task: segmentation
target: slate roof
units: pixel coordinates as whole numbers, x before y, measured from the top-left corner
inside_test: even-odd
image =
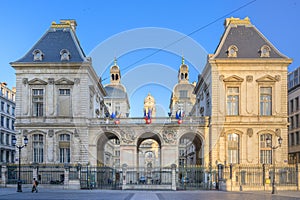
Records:
[[[123,85],[119,84],[120,85],[107,85],[104,87],[106,91],[107,95],[107,96],[104,97],[107,98],[127,98],[127,94]]]
[[[225,58],[232,59],[234,58],[229,58],[227,53],[228,49],[231,45],[235,45],[238,48],[237,57],[233,59],[242,58],[260,58],[260,50],[263,45],[268,45],[270,48],[270,57],[264,57],[264,59],[277,58],[288,58],[280,53],[264,36],[256,27],[251,24],[241,25],[231,25],[231,24],[226,27],[226,29],[216,50],[214,58]]]
[[[41,38],[25,55],[25,56],[15,62],[20,62],[25,63],[29,62],[34,63],[59,62],[63,63],[82,62],[86,60],[85,55],[81,47],[74,31],[70,28],[50,28]],[[61,61],[61,57],[60,53],[64,48],[70,52],[70,59],[68,60]],[[33,51],[39,49],[43,54],[43,58],[41,61],[32,59],[34,58]]]

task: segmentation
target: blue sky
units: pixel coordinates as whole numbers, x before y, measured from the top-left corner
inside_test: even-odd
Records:
[[[300,65],[299,40],[300,30],[299,22],[300,2],[296,0],[236,0],[226,1],[222,0],[202,1],[197,0],[185,1],[163,1],[159,0],[147,1],[119,1],[115,0],[107,1],[94,1],[90,0],[80,1],[38,1],[29,0],[25,1],[3,0],[0,7],[0,21],[1,25],[0,38],[0,82],[7,82],[10,88],[15,85],[15,78],[14,69],[10,67],[9,63],[22,57],[40,38],[50,26],[52,21],[59,22],[60,19],[75,19],[78,25],[76,32],[84,52],[95,60],[94,67],[99,75],[104,79],[103,84],[107,83],[108,67],[112,64],[114,56],[118,57],[118,64],[122,72],[124,86],[125,84],[132,84],[133,74],[137,73],[143,69],[149,69],[146,75],[150,79],[143,83],[143,74],[136,75],[140,80],[138,87],[130,88],[131,116],[142,116],[143,100],[149,92],[155,97],[159,110],[160,115],[166,116],[168,108],[171,91],[170,83],[176,83],[177,79],[176,73],[181,63],[181,54],[187,57],[186,62],[190,68],[190,81],[197,81],[197,76],[202,67],[205,57],[204,52],[213,54],[224,31],[223,23],[226,17],[232,16],[242,18],[248,16],[252,22],[280,52],[293,59],[293,63],[289,66],[289,72]],[[111,61],[107,63],[97,63],[97,58],[101,57],[101,53],[94,54],[99,48],[103,47],[106,42],[110,42],[120,34],[138,30],[147,30],[150,26],[153,31],[153,40],[159,37],[162,29],[171,32],[178,36],[191,34],[187,39],[199,45],[203,50],[197,61],[190,54],[193,50],[188,50],[180,46],[174,51],[156,51],[161,47],[158,40],[152,47],[146,46],[121,52],[124,46],[128,46],[128,42],[121,42],[105,57],[111,57]],[[151,66],[158,69],[160,65],[165,71],[156,73]],[[170,37],[166,44],[173,39]]]

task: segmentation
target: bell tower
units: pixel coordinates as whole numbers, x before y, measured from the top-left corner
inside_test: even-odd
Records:
[[[110,80],[111,84],[115,85],[120,84],[120,83],[121,76],[119,66],[117,64],[117,60],[115,57],[114,61],[114,65],[111,67],[110,72]]]
[[[189,71],[188,67],[185,63],[184,57],[182,55],[182,63],[179,69],[178,74],[178,83],[189,83]]]

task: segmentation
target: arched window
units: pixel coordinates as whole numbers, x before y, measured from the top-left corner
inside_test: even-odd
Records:
[[[181,74],[181,80],[185,79],[184,78],[184,74],[182,72]]]
[[[33,60],[36,61],[42,61],[43,59],[44,54],[43,53],[41,50],[37,49],[35,49],[32,53],[34,57]]]
[[[229,46],[229,47],[227,51],[228,57],[237,57],[237,53],[238,49],[237,46],[233,45]]]
[[[227,161],[231,164],[235,164],[239,163],[239,135],[234,133],[230,133],[232,134],[228,134],[227,138],[228,146],[227,151],[228,149],[227,156]]]
[[[114,79],[114,74],[111,74],[111,77],[113,81]]]
[[[271,147],[272,145],[270,146],[269,147],[266,141],[267,138],[271,138],[271,142],[272,140],[272,135],[270,134],[263,134],[261,135],[260,136],[260,163],[263,164],[271,164],[272,162],[272,152]]]
[[[61,57],[61,61],[68,61],[70,58],[70,52],[66,49],[62,49],[60,52]]]
[[[263,45],[260,50],[260,57],[270,57],[270,53],[271,49],[268,45]]]
[[[59,136],[59,162],[62,163],[70,163],[70,135],[68,134],[62,134],[60,135]]]
[[[34,134],[32,138],[33,138],[33,162],[38,163],[43,163],[43,155],[44,151],[42,150],[44,150],[43,141],[43,135],[41,134]]]
[[[119,78],[118,74],[116,74],[116,80],[120,79]]]

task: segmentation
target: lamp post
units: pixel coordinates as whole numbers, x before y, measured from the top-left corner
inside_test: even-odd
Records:
[[[21,149],[26,146],[27,146],[28,142],[28,140],[27,136],[24,136],[24,145],[19,146],[15,144],[17,143],[16,142],[17,140],[15,136],[13,136],[12,139],[12,145],[16,147],[17,149],[18,147],[19,153],[19,170],[18,175],[17,188],[17,192],[22,192],[22,188],[21,173]]]
[[[272,156],[273,172],[272,188],[272,194],[275,194],[276,193],[275,182],[275,169],[276,171],[275,164],[275,150],[280,147],[281,147],[282,141],[283,140],[280,136],[278,139],[278,145],[276,146],[272,146],[272,139],[271,137],[267,137],[266,140],[266,144],[267,142],[268,147],[270,147],[272,151]]]

